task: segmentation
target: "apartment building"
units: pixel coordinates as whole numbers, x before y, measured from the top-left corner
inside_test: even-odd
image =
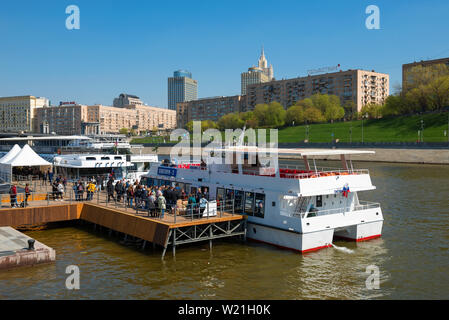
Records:
[[[84,134],[112,134],[119,133],[121,128],[133,129],[137,132],[146,132],[154,129],[163,130],[174,129],[176,126],[176,111],[143,105],[128,105],[121,107],[98,105],[89,106],[85,105],[63,105],[59,106],[42,108],[38,109],[36,122],[41,124],[36,132],[45,133],[55,132],[57,134],[73,135]]]
[[[122,93],[121,93],[117,99],[116,97],[113,101],[113,106],[115,107],[122,108],[128,105],[143,105],[143,103],[138,96]]]
[[[364,105],[372,103],[378,104],[382,104],[389,95],[389,75],[387,74],[357,69],[317,75],[272,81],[265,83],[248,85],[247,90],[246,103],[246,107],[243,111],[253,110],[257,104],[264,104],[276,101],[282,104],[284,108],[288,108],[296,102],[317,93],[336,95],[340,97],[342,106],[349,101],[353,101],[359,112]]]
[[[114,133],[118,133],[123,128],[133,129],[137,132],[143,132],[150,131],[155,129],[160,130],[167,130],[176,128],[176,111],[167,109],[142,105],[129,105],[122,108],[118,108],[110,106],[98,105],[88,106],[88,114],[87,121],[91,123],[99,122],[101,134]]]
[[[407,90],[408,85],[411,79],[407,76],[407,72],[414,67],[418,66],[427,67],[441,64],[446,65],[449,69],[449,56],[448,58],[444,58],[431,60],[423,60],[419,62],[415,62],[402,65],[402,86],[403,90]]]
[[[99,123],[97,122],[93,123],[88,121],[88,116],[89,108],[87,105],[71,104],[66,105],[62,104],[59,106],[45,107],[37,110],[36,117],[36,123],[38,123],[38,128],[34,131],[36,132],[48,134],[55,132],[56,134],[67,135],[94,134],[99,134]]]
[[[246,100],[244,96],[237,95],[235,96],[226,96],[203,98],[187,102],[181,102],[177,104],[177,128],[183,128],[189,121],[201,121],[210,120],[215,122],[219,120],[222,116],[227,114],[241,111],[244,105]]]
[[[29,95],[23,96],[0,97],[0,131],[5,132],[32,132],[37,130],[38,123],[34,121],[36,110],[49,105],[49,99],[42,97],[37,97]]]

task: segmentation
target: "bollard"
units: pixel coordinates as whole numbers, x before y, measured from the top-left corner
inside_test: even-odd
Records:
[[[35,240],[33,239],[28,239],[28,250],[35,250],[34,246],[35,242]]]

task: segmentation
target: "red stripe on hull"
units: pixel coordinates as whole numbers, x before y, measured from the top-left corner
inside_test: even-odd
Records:
[[[302,254],[308,253],[314,251],[315,251],[326,248],[331,247],[331,244],[314,248],[303,250],[296,249],[282,246],[277,244],[271,243],[264,241],[247,237],[247,239],[256,242],[266,244],[277,247],[278,248],[286,250],[290,250],[301,253]]]
[[[381,237],[381,234],[377,234],[379,235],[375,235],[367,237],[356,239],[346,237],[338,235],[334,235],[334,237],[344,239],[346,240],[360,242],[369,240],[374,239]]]

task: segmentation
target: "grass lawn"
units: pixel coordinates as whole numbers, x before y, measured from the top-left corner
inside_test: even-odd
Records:
[[[448,129],[448,112],[436,114],[416,115],[373,120],[363,120],[363,142],[416,142],[418,139],[418,130],[421,130],[421,120],[423,120],[424,131],[423,142],[444,142],[448,141],[447,133]],[[339,139],[339,142],[362,142],[362,120],[309,125],[309,142],[330,142],[334,139]],[[288,127],[279,129],[278,136],[279,143],[284,143],[303,142],[306,138],[306,125]],[[135,138],[130,142],[139,144],[146,143],[164,143],[163,137],[146,137],[144,138]],[[268,128],[266,133],[269,134]],[[446,130],[446,137],[444,133]]]
[[[363,142],[416,142],[418,139],[418,132],[421,128],[421,118],[423,121],[424,132],[423,137],[423,142],[443,142],[448,141],[447,133],[448,129],[448,113],[407,116],[392,118],[363,121]],[[333,133],[333,139],[339,139],[340,142],[351,142],[351,127],[352,129],[352,142],[362,142],[362,120],[357,121],[339,122],[323,124],[317,124],[309,125],[309,142],[331,142]],[[306,136],[306,126],[299,126],[280,129],[278,133],[279,138],[279,142],[297,142],[304,141]],[[446,136],[443,134],[446,130]]]

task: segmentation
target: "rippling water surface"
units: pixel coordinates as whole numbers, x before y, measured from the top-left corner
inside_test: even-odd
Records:
[[[26,233],[55,249],[58,256],[55,263],[0,272],[0,299],[276,299],[449,299],[449,167],[443,166],[370,163],[359,163],[359,167],[368,168],[377,190],[358,194],[361,199],[381,203],[385,219],[382,238],[360,243],[336,241],[335,246],[349,249],[330,248],[303,255],[274,248],[266,245],[233,241],[215,242],[211,252],[206,244],[178,247],[175,260],[168,251],[165,261],[160,260],[161,250],[143,250],[120,243],[120,239],[95,231],[87,227],[68,227]],[[69,265],[78,265],[80,269],[81,290],[70,291],[65,288],[66,275],[65,268]],[[366,267],[372,265],[380,267],[380,290],[367,290],[365,284],[367,278]]]

